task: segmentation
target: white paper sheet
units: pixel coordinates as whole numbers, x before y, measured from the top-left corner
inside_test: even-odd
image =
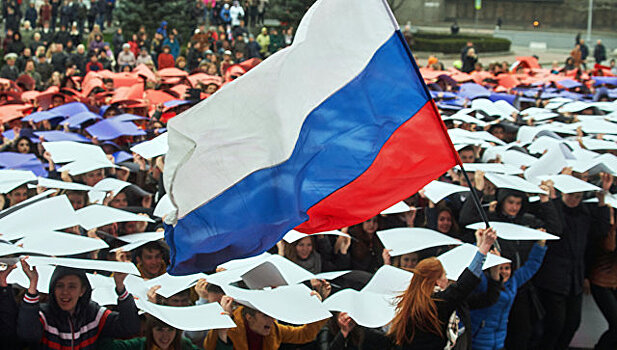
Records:
[[[476,246],[465,243],[439,256],[438,258],[441,262],[446,272],[446,275],[449,280],[457,280],[463,272],[470,264],[478,250]],[[483,271],[494,266],[509,262],[511,260],[489,253],[483,265]]]
[[[515,176],[506,175],[490,173],[486,173],[485,178],[495,185],[498,188],[505,188],[512,189],[528,193],[546,193],[540,187],[534,184],[519,177]]]
[[[135,301],[139,308],[171,326],[186,331],[200,331],[204,330],[234,328],[236,326],[230,316],[223,314],[223,309],[218,303],[214,303],[185,307],[176,307],[160,305],[149,302],[146,300],[140,299]]]
[[[118,296],[115,291],[115,287],[102,287],[93,289],[91,297],[91,300],[94,301],[100,305],[103,306],[117,305]]]
[[[601,188],[589,183],[576,178],[570,175],[559,174],[557,175],[541,176],[537,179],[542,181],[547,180],[553,180],[555,189],[556,189],[563,193],[571,193],[591,191],[601,191]]]
[[[109,192],[113,193],[113,197],[120,193],[126,187],[131,185],[131,183],[114,178],[104,178],[96,184],[88,194],[90,199],[91,204],[98,201],[99,205],[102,203],[101,194],[103,199],[108,191]]]
[[[166,298],[168,298],[179,292],[192,287],[197,283],[199,279],[207,279],[208,275],[201,273],[194,274],[183,276],[172,276],[167,273],[150,280],[144,282],[148,288],[156,285],[160,285],[161,287],[156,293]]]
[[[385,248],[390,250],[390,256],[397,256],[422,250],[428,248],[446,245],[456,245],[461,244],[461,242],[437,231],[425,228],[414,227],[414,228],[407,227],[403,228],[395,228],[377,232],[377,235],[383,244]]]
[[[104,162],[108,160],[101,147],[94,145],[70,141],[58,141],[56,142],[43,142],[42,145],[52,156],[52,160],[56,163],[66,163],[81,159]]]
[[[104,240],[94,238],[86,237],[69,233],[59,232],[45,232],[47,233],[32,234],[25,237],[15,243],[21,246],[29,253],[33,253],[51,256],[65,256],[85,253],[110,247]]]
[[[588,149],[593,151],[598,150],[617,150],[617,144],[613,141],[608,141],[591,138],[583,138],[582,142],[584,146]]]
[[[83,184],[72,182],[68,182],[50,179],[48,178],[38,177],[38,185],[47,188],[62,189],[67,190],[84,191],[88,191],[92,190],[92,187]]]
[[[36,267],[39,275],[37,286],[37,291],[40,293],[49,293],[49,288],[51,277],[56,266],[42,265]],[[28,290],[29,286],[29,280],[23,271],[20,264],[18,262],[17,268],[12,271],[7,278],[7,284],[16,284]],[[27,260],[29,261],[32,257]]]
[[[260,311],[269,316],[281,321],[297,325],[301,325],[319,321],[328,318],[332,316],[325,306],[321,303],[317,297],[311,295],[311,290],[307,287],[303,285],[297,285],[283,286],[269,290],[247,290],[227,285],[222,287],[226,294],[234,298],[236,302],[251,307]]]
[[[161,239],[165,238],[164,237],[164,232],[162,231],[160,232],[148,232],[138,233],[127,235],[118,236],[117,238],[125,242],[130,243],[141,241],[153,241]]]
[[[362,290],[362,292],[370,292],[384,295],[390,297],[395,297],[401,294],[407,289],[413,276],[413,273],[389,265],[385,265],[380,267],[368,283]]]
[[[289,285],[298,283],[315,278],[315,275],[304,269],[298,265],[283,257],[277,254],[265,256],[259,259],[253,259],[248,263],[220,272],[213,274],[208,277],[208,282],[221,286],[233,283],[242,280],[242,275],[253,269],[261,264],[268,262],[274,265],[278,271]],[[268,272],[263,270],[260,272]],[[260,278],[258,276],[254,278]]]
[[[524,175],[526,179],[532,182],[537,183],[536,178],[543,175],[550,175],[557,174],[563,170],[563,168],[567,167],[568,163],[562,151],[558,148],[551,149],[545,154],[536,162],[530,167],[525,170]]]
[[[384,295],[368,292],[361,292],[351,289],[344,289],[332,295],[324,301],[324,305],[331,311],[345,312],[359,325],[370,328],[377,328],[385,326],[394,318],[396,305],[394,300]]]
[[[140,155],[146,159],[150,159],[162,155],[166,154],[168,150],[168,137],[167,133],[164,133],[151,140],[143,142],[132,147],[131,146],[131,151],[136,153]]]
[[[80,225],[88,230],[116,222],[128,222],[132,221],[149,222],[154,222],[153,220],[147,217],[139,215],[111,207],[99,205],[90,205],[81,209],[76,212]]]
[[[100,270],[105,271],[127,273],[129,274],[140,275],[139,271],[133,263],[101,260],[80,259],[70,258],[58,258],[32,256],[27,259],[31,266],[52,265],[58,265],[88,270]]]
[[[114,253],[118,251],[129,252],[134,250],[140,247],[145,244],[151,242],[149,241],[144,240],[142,241],[137,241],[118,247],[110,250],[111,253]]]
[[[518,167],[506,164],[496,163],[465,163],[464,166],[465,170],[469,172],[482,171],[486,173],[494,173],[512,175],[522,174],[524,172]],[[458,165],[454,168],[461,169]]]
[[[306,237],[311,236],[311,235],[300,232],[294,230],[290,230],[283,238],[283,240],[290,244],[295,242],[301,239]],[[314,235],[329,235],[342,236],[349,237],[349,235],[337,230],[331,230],[333,231],[328,231],[317,233],[311,234]]]
[[[70,175],[74,176],[83,174],[92,171],[99,169],[110,168],[117,168],[117,166],[108,160],[104,161],[98,161],[87,159],[82,159],[69,163],[57,170],[60,172],[68,171]]]
[[[259,255],[247,258],[239,259],[235,259],[219,265],[219,267],[228,270],[236,269],[248,265],[255,266],[268,258],[272,254],[265,252]]]
[[[161,218],[172,213],[175,209],[168,195],[169,194],[165,194],[158,202],[154,210],[153,215]]]
[[[432,181],[424,187],[424,194],[428,199],[434,203],[437,203],[443,199],[455,193],[468,192],[471,190],[467,187],[457,185],[443,182],[439,181]]]
[[[560,238],[552,234],[529,228],[524,226],[509,223],[489,221],[491,227],[495,229],[498,237],[507,240],[556,240]],[[485,228],[485,224],[482,222],[471,224],[466,226],[466,228],[474,230],[481,228]]]
[[[0,234],[0,239],[12,240],[21,238],[32,232],[43,232],[62,229],[79,225],[79,221],[68,198],[64,195],[45,199],[30,204],[0,219],[0,226],[3,230]]]
[[[385,215],[402,213],[410,211],[410,207],[404,202],[401,201],[390,207],[381,212],[380,214]]]
[[[538,159],[530,155],[514,150],[509,150],[503,153],[502,161],[506,164],[512,165],[518,167],[524,166],[529,167],[539,160]]]
[[[318,279],[329,280],[333,280],[335,279],[351,272],[351,270],[347,270],[343,271],[338,271],[324,272],[314,275]]]

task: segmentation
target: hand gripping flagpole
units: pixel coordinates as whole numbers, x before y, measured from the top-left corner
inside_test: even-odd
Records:
[[[482,206],[477,193],[464,167],[462,162],[448,135],[447,139],[456,161],[456,162],[460,167],[463,175],[470,189],[471,195],[476,208],[487,228],[490,227],[488,216]],[[392,23],[395,29],[395,32],[405,48],[411,62],[418,77],[422,77],[416,62],[410,49],[403,35],[400,30],[397,20],[392,12],[387,0],[381,0]],[[423,79],[422,80],[422,85],[425,91],[425,93],[436,115],[440,115],[440,114]],[[446,136],[447,134],[447,130],[441,119],[440,121],[441,128]],[[497,241],[494,244],[498,250],[501,250]]]

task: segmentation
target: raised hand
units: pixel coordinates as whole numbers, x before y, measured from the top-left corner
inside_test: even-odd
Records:
[[[0,287],[7,287],[8,285],[7,280],[8,276],[11,272],[13,270],[17,268],[17,265],[15,264],[11,265],[7,265],[5,269],[1,271],[0,272]]]
[[[32,267],[26,262],[27,256],[20,259],[20,262],[23,270],[30,282],[29,288],[28,289],[28,293],[32,295],[38,294],[37,293],[37,287],[39,276],[38,272],[36,268],[37,267]]]
[[[355,327],[355,323],[351,317],[345,312],[340,312],[337,317],[337,322],[341,332],[344,338],[347,338],[349,334],[353,329]]]
[[[157,300],[156,293],[161,287],[161,285],[153,285],[147,292],[147,298],[149,302],[153,303],[157,303]]]
[[[201,279],[200,278],[195,286],[195,291],[201,299],[206,299],[208,298],[207,285],[206,279],[202,279],[204,278]]]

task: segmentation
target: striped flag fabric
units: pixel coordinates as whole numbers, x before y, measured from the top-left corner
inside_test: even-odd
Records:
[[[168,151],[165,162],[164,184],[176,211],[167,218],[165,238],[171,249],[170,274],[180,275],[209,270],[228,260],[256,255],[270,248],[292,228],[307,233],[316,233],[360,223],[413,194],[456,164],[458,157],[407,45],[385,0],[318,0],[307,12],[299,25],[292,45],[278,52],[207,99],[170,121],[168,125]]]

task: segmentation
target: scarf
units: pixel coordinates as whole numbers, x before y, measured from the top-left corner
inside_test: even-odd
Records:
[[[303,260],[299,258],[294,262],[297,264],[312,273],[316,274],[321,273],[322,269],[322,264],[319,252],[313,251],[309,256],[308,258]]]

